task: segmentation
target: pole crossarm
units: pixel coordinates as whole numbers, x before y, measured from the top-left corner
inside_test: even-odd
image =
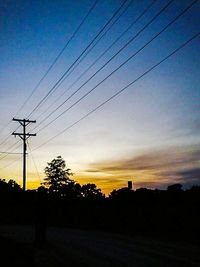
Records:
[[[13,132],[12,135],[17,135],[21,136],[19,135],[28,136],[36,136],[36,132],[35,134],[28,133],[22,134],[24,133],[19,133]]]
[[[17,136],[19,136],[23,141],[23,189],[25,192],[26,188],[26,154],[27,146],[26,141],[29,137],[34,136],[36,136],[36,133],[32,134],[33,133],[27,133],[26,131],[26,127],[27,127],[29,123],[36,123],[36,120],[20,119],[13,118],[13,121],[16,121],[20,123],[23,128],[23,132],[21,133],[17,132],[13,132],[12,135]]]
[[[36,123],[36,120],[20,119],[13,118],[12,120],[15,121],[21,122],[32,123]]]

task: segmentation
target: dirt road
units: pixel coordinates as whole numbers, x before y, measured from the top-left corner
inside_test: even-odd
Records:
[[[49,228],[48,233],[48,244],[45,248],[35,249],[33,250],[34,266],[57,266],[55,267],[63,266],[74,267],[78,266],[85,267],[129,267],[146,267],[150,266],[155,267],[159,266],[163,267],[167,266],[171,267],[176,266],[186,267],[195,266],[200,266],[200,261],[199,248],[194,246],[182,245],[168,242],[139,238],[131,238],[121,235],[106,233],[88,231],[54,228]],[[29,244],[34,240],[34,232],[32,226],[0,226],[0,235],[13,240]]]

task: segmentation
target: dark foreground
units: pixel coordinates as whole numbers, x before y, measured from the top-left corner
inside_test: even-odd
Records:
[[[199,247],[195,245],[191,245],[184,243],[173,242],[139,237],[132,237],[116,234],[78,230],[73,230],[62,228],[49,228],[48,233],[48,244],[39,247],[33,244],[34,238],[34,232],[32,226],[6,225],[0,225],[0,266],[50,266],[54,267],[65,266],[71,267],[82,266],[94,267],[98,266],[111,267],[122,267],[131,266],[136,267],[141,266],[150,266],[154,267],[159,266],[163,267],[168,266],[172,267],[175,266],[200,266],[200,262]]]

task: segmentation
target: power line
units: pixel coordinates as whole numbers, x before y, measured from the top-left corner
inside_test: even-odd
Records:
[[[0,167],[0,170],[3,169],[10,167],[12,165],[20,160],[21,160],[22,157],[18,158],[20,159],[16,159],[14,160],[10,163],[2,167]]]
[[[58,60],[64,52],[68,46],[74,38],[79,31],[82,26],[85,22],[96,6],[99,1],[100,0],[96,0],[92,5],[89,10],[71,36],[64,46],[57,55],[56,57],[47,70],[36,85],[33,89],[31,93],[27,98],[20,108],[18,110],[15,115],[16,117],[19,113],[24,107],[30,99],[34,93],[39,87],[42,82],[46,77]],[[12,120],[12,119],[1,129],[0,133],[1,133],[11,124]],[[0,145],[4,144],[8,139],[10,137],[11,133],[6,137],[6,139],[1,142]],[[20,127],[18,127],[13,131],[15,131]]]
[[[29,142],[27,140],[27,144],[30,152],[31,158],[33,163],[38,177],[41,184],[41,179],[37,166],[36,162],[33,156],[33,154],[31,150]]]
[[[125,12],[130,6],[134,0],[131,0],[129,3],[122,12],[112,23],[109,27],[102,35],[97,41],[88,51],[75,66],[72,71],[78,66],[78,65],[88,54],[97,44],[102,38],[111,28],[119,19]],[[119,12],[122,7],[123,7],[124,3],[123,2],[121,6],[120,6],[119,10],[117,10],[116,14],[114,14],[112,18],[111,17],[111,21],[113,17]],[[61,83],[56,86],[55,89],[57,89],[68,76],[68,74],[61,82]],[[149,7],[148,8],[153,4],[158,0],[153,0]],[[143,14],[142,13],[134,23],[136,23],[141,16],[145,14]],[[16,131],[19,127],[14,130]],[[145,13],[146,13],[147,10],[145,10]],[[10,136],[7,137],[7,138],[8,139]],[[30,117],[30,113],[29,116],[27,117]],[[34,129],[37,128],[36,126]],[[71,73],[72,72],[68,73],[71,74]],[[38,119],[40,116],[37,118]],[[132,24],[131,26],[133,26]],[[5,139],[4,141],[6,141]],[[2,143],[4,143],[3,141]]]
[[[8,156],[10,152],[11,153],[12,152],[21,146],[20,144],[16,147],[15,147],[20,141],[19,139],[17,142],[10,146],[7,150],[9,150],[9,152],[7,152],[4,156],[3,155],[0,159],[1,160]],[[11,150],[9,149],[14,148]]]
[[[6,144],[6,142],[10,137],[12,133],[11,131],[10,133],[0,144],[0,146],[4,144],[5,142]],[[14,131],[18,130],[20,126],[18,126]],[[11,119],[11,121],[12,121],[12,120]],[[10,125],[10,122],[9,123]]]
[[[20,143],[17,147],[13,147],[16,146],[20,141],[19,139],[17,142],[13,144],[8,148],[6,149],[10,151],[6,152],[4,156],[0,157],[0,160],[4,159],[6,157],[13,151],[21,146]],[[21,127],[19,125],[15,130],[15,131]],[[9,135],[8,137],[10,137]],[[11,149],[13,150],[10,150]]]
[[[18,148],[20,145],[18,146],[12,150],[6,153],[6,155],[4,155],[4,156],[0,158],[0,160],[3,159],[11,153],[9,152],[11,152]],[[9,150],[14,147],[14,146],[20,142],[20,140],[19,140],[13,144],[8,148],[6,149]],[[20,128],[20,124],[14,131],[14,132]],[[4,141],[8,140],[8,138],[13,134],[11,133],[12,134],[8,136]],[[2,141],[1,145],[3,143]]]
[[[125,8],[122,12],[109,26],[110,27],[106,29],[106,30],[94,44],[91,48],[88,49],[88,50],[73,67],[69,73],[68,71],[68,73],[60,83],[56,86],[55,90],[57,90],[57,88],[61,86],[61,85],[71,74],[78,66],[86,57],[96,46],[99,42],[108,32],[112,27],[121,17],[127,10],[130,6],[134,0],[131,0],[130,2]],[[155,1],[157,0],[153,0]]]
[[[57,85],[63,78],[67,73],[85,52],[94,42],[98,37],[110,23],[113,19],[120,11],[126,3],[129,0],[124,0],[122,4],[120,6],[115,12],[112,16],[103,27],[95,37],[84,50],[79,56],[76,60],[68,69],[57,82],[54,86],[49,92],[39,103],[32,111],[28,116],[27,118],[29,118],[33,113],[41,104],[48,96],[54,89]],[[10,136],[10,135],[2,142],[3,144]],[[19,127],[18,127],[14,130],[16,131]]]
[[[10,135],[9,135],[0,143],[0,147],[2,145],[9,139]]]
[[[11,124],[12,120],[10,120],[7,124],[2,127],[0,131],[0,134]],[[1,145],[1,144],[0,143],[0,145]]]
[[[133,20],[129,26],[114,40],[104,52],[100,54],[96,60],[88,67],[87,67],[85,71],[81,73],[81,74],[66,90],[55,100],[53,104],[54,104],[64,96],[79,80],[95,65],[110,49],[126,34],[139,20],[141,18],[145,15],[157,0],[153,0],[144,10],[137,18]],[[41,113],[37,118],[37,120],[43,115],[52,107],[52,103],[51,103],[44,112]],[[63,82],[65,79],[64,77],[64,79]]]
[[[132,0],[127,6],[126,8],[120,15],[112,24],[113,25],[119,18],[127,9],[132,3]],[[4,139],[4,142],[10,137],[9,135],[6,139],[5,141]],[[15,131],[19,128],[18,126]],[[7,156],[6,154],[3,158]],[[108,31],[107,29],[106,33]],[[2,141],[2,143],[3,143],[3,142]],[[17,141],[17,143],[18,143],[18,142]]]
[[[79,31],[82,26],[88,17],[94,9],[97,4],[99,1],[100,0],[96,0],[92,5],[85,16],[84,17],[69,39],[65,44],[64,46],[57,55],[56,57],[48,68],[47,70],[39,81],[33,89],[31,93],[27,98],[23,104],[22,105],[17,112],[15,116],[17,116],[19,113],[27,103],[34,93],[39,87],[42,82],[46,77],[56,63],[68,46],[74,38]]]
[[[113,19],[120,11],[121,10],[128,0],[124,0],[122,4],[120,6],[114,13],[111,17],[101,29],[98,33],[86,47],[77,58],[70,66],[62,75],[54,85],[49,91],[39,102],[35,107],[29,114],[27,118],[29,118],[38,108],[47,98],[55,89],[57,85],[58,85],[65,76],[72,68],[90,47],[104,30],[110,23]]]
[[[151,67],[137,78],[130,83],[126,86],[124,87],[105,101],[92,110],[75,122],[69,126],[67,127],[59,133],[54,136],[37,147],[32,150],[33,151],[34,151],[40,148],[48,143],[65,132],[70,129],[83,120],[95,112],[113,99],[119,95],[124,91],[128,89],[129,87],[137,82],[160,65],[167,60],[172,56],[183,48],[196,38],[200,36],[200,32],[198,32],[198,33],[194,35],[189,39],[185,42],[183,43],[177,48],[172,52],[165,57],[157,63]]]
[[[9,155],[9,153],[13,151],[19,147],[21,145],[18,146],[7,153],[2,157],[0,159],[1,160],[5,158],[5,157]],[[6,149],[9,150],[14,147],[14,146],[20,142],[20,140],[17,141],[17,142],[13,144],[8,148]],[[11,132],[11,135],[7,136],[7,137],[1,144],[5,143],[5,141],[9,139],[12,134]],[[20,124],[14,131],[14,132],[20,128]]]
[[[80,98],[55,118],[40,129],[37,131],[39,132],[47,127],[67,112],[81,101],[93,91],[100,85],[109,78],[117,71],[126,64],[147,46],[162,33],[182,15],[192,6],[190,5],[174,19],[169,23],[165,27],[138,50],[134,53],[127,59],[108,75],[96,85]],[[151,24],[154,20],[158,18],[158,16],[175,0],[172,0],[159,11],[148,23],[121,48],[119,49],[117,53],[112,56],[103,66],[99,69],[85,82],[73,93],[63,102],[47,116],[40,122],[36,128],[47,119],[62,106],[74,95],[88,82],[99,72],[124,49]],[[194,0],[193,5],[194,3],[199,0]]]
[[[0,154],[23,154],[21,153],[10,152],[4,151],[0,151]]]

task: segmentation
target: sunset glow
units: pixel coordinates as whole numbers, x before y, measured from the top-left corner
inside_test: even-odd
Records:
[[[192,1],[173,1],[154,22],[79,91],[43,123],[42,120],[87,80],[147,23],[162,9],[167,1],[156,1],[145,15],[73,86],[69,88],[77,78],[102,53],[107,49],[110,45],[152,1],[137,1],[129,6],[120,18],[78,66],[58,88],[30,117],[38,122],[27,130],[38,135],[28,140],[29,144],[27,160],[27,189],[37,188],[44,179],[44,169],[47,163],[60,154],[65,160],[67,166],[74,174],[73,179],[81,184],[94,182],[106,195],[113,190],[127,186],[127,181],[131,180],[135,189],[141,187],[166,189],[169,184],[182,183],[186,189],[194,184],[200,184],[200,141],[199,137],[200,123],[200,92],[199,88],[200,66],[200,38],[196,38],[186,46],[104,106],[72,127],[73,123],[134,80],[198,32],[200,23],[200,3],[198,2],[164,32],[126,64],[101,84],[94,91],[47,127],[41,128],[72,105],[81,97],[95,86],[166,26],[169,22],[189,5]],[[1,12],[0,111],[0,143],[9,135],[9,139],[0,146],[1,152],[11,151],[11,147],[20,139],[10,135],[20,125],[10,121],[13,117],[26,118],[29,114],[63,74],[66,69],[71,65],[117,9],[123,1],[99,1],[96,6],[62,55],[23,108],[20,108],[38,82],[54,60],[94,2],[90,0],[78,1],[60,1],[59,5],[54,1],[23,1],[2,1],[0,5]],[[0,155],[0,179],[15,179],[21,186],[22,182],[22,155],[16,154]],[[44,143],[60,133],[69,125],[71,128],[44,145]],[[13,150],[13,152],[22,153],[22,146]],[[60,101],[54,101],[61,95]],[[33,128],[41,122],[37,129]]]

